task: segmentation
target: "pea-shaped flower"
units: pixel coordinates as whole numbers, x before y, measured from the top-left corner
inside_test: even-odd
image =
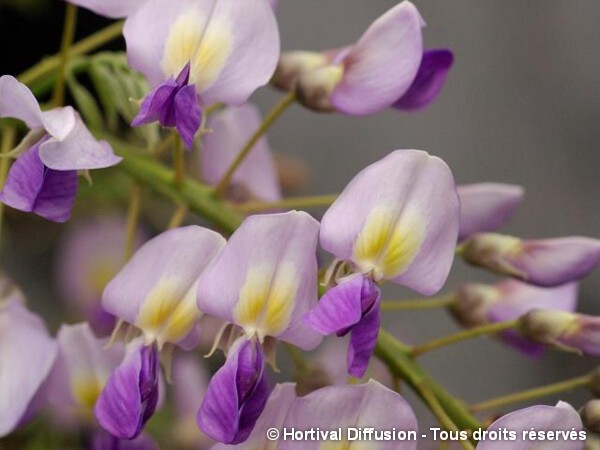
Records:
[[[113,150],[107,142],[96,140],[85,126],[77,112],[71,107],[58,108],[42,112],[35,97],[28,88],[11,76],[0,76],[0,118],[9,117],[23,121],[31,130],[14,152],[20,155],[12,166],[0,195],[0,201],[13,208],[27,212],[32,212],[51,221],[63,222],[69,219],[77,191],[78,180],[76,171],[110,167],[119,163],[122,159],[114,155]]]
[[[322,337],[303,324],[302,317],[317,301],[317,267],[316,252],[319,224],[306,213],[293,211],[281,214],[250,216],[231,237],[216,261],[205,271],[199,281],[198,304],[201,310],[240,327],[243,333],[233,344],[229,350],[226,363],[212,378],[197,417],[200,428],[211,437],[223,443],[235,444],[246,441],[265,405],[268,394],[264,369],[265,358],[263,345],[269,345],[274,338],[288,342],[304,349],[312,349],[320,343]]]
[[[101,425],[114,436],[125,439],[131,439],[139,435],[144,424],[153,414],[158,396],[158,352],[168,343],[188,349],[195,345],[199,336],[198,320],[202,314],[195,303],[199,276],[219,252],[225,243],[224,238],[217,233],[198,226],[190,226],[166,231],[141,247],[104,290],[102,302],[105,309],[123,321],[140,330],[141,336],[128,345],[126,357],[109,379],[95,408],[95,413]]]
[[[136,126],[157,121],[163,126],[176,128],[188,148],[192,148],[194,137],[200,126],[202,118],[202,108],[217,103],[241,106],[258,87],[267,83],[274,72],[279,54],[279,33],[273,10],[266,0],[162,0],[148,0],[128,18],[124,28],[128,58],[131,65],[145,75],[153,89],[143,100],[139,113],[132,124]]]
[[[451,172],[447,165],[440,159],[418,150],[398,150],[360,172],[349,184],[325,214],[321,223],[320,240],[323,248],[345,263],[347,270],[337,270],[341,275],[350,274],[336,279],[337,285],[328,290],[315,309],[305,316],[305,322],[320,333],[344,335],[351,332],[348,356],[349,374],[358,377],[363,376],[374,348],[379,328],[379,281],[386,280],[405,286],[425,295],[431,295],[439,291],[446,279],[452,263],[459,229],[459,202]]]

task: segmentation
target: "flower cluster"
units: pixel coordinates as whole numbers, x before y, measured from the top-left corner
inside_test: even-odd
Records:
[[[374,21],[354,44],[334,50],[281,52],[274,0],[70,0],[68,8],[83,7],[110,18],[123,18],[128,65],[144,76],[146,89],[129,124],[117,122],[110,131],[84,123],[84,105],[81,115],[61,100],[44,110],[28,86],[10,75],[0,76],[0,118],[15,118],[29,129],[15,146],[12,137],[23,130],[12,122],[3,122],[4,163],[14,159],[2,182],[1,203],[55,222],[68,221],[76,200],[79,173],[117,166],[135,179],[126,228],[119,218],[80,222],[57,254],[58,285],[73,315],[86,321],[62,325],[54,338],[40,317],[27,306],[24,294],[5,277],[0,279],[0,437],[13,437],[44,410],[52,410],[51,426],[64,431],[80,429],[75,447],[99,449],[156,449],[155,437],[167,432],[173,448],[319,449],[355,448],[347,434],[319,441],[269,440],[268,429],[345,430],[351,428],[398,429],[416,439],[363,443],[368,448],[415,450],[420,431],[416,414],[397,388],[403,379],[425,403],[448,432],[460,433],[463,448],[485,450],[507,448],[506,443],[479,437],[474,431],[515,432],[514,448],[530,448],[538,433],[566,431],[545,448],[581,450],[587,430],[600,429],[598,400],[591,400],[579,413],[566,403],[533,406],[496,417],[487,428],[471,413],[506,403],[486,402],[469,409],[432,380],[416,360],[420,354],[480,334],[498,334],[503,341],[530,356],[538,357],[548,348],[600,356],[600,318],[576,313],[578,283],[600,264],[600,240],[586,237],[524,239],[499,233],[521,203],[524,191],[520,186],[492,182],[458,186],[447,163],[423,150],[397,149],[357,173],[318,220],[284,198],[282,165],[274,156],[264,133],[294,101],[312,110],[361,116],[392,108],[411,113],[431,104],[441,91],[455,58],[449,49],[425,50],[422,33],[425,24],[415,5],[404,0]],[[407,346],[382,329],[382,313],[404,302],[383,302],[383,283],[390,282],[429,298],[442,291],[456,258],[505,278],[492,285],[468,282],[441,299],[420,299],[447,307],[466,331],[419,346]],[[139,227],[141,185],[176,201],[178,208],[168,227],[146,241]],[[283,101],[264,119],[248,99],[258,88],[269,83],[285,92]],[[113,131],[153,124],[162,140],[139,147],[130,133]],[[283,348],[294,364],[293,382],[273,383]],[[222,350],[225,360],[208,368],[200,364],[199,349],[210,355]],[[173,413],[170,430],[156,429],[160,410]],[[67,41],[56,83],[64,83],[70,51]],[[597,373],[577,379],[574,385],[598,386]],[[182,226],[190,209],[204,217],[202,222]],[[172,149],[173,172],[164,165],[165,153]],[[182,145],[199,157],[190,165]],[[332,334],[313,359],[306,356]],[[119,177],[110,170],[109,185]]]

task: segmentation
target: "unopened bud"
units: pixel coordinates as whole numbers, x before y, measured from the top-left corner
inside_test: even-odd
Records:
[[[563,311],[557,310],[535,309],[523,316],[520,321],[521,331],[526,337],[534,341],[544,344],[561,346],[561,341],[575,329],[578,327],[578,315]]]
[[[279,60],[278,65],[271,81],[272,84],[279,89],[286,91],[290,91],[294,89],[300,75],[306,72],[328,64],[328,59],[326,55],[318,52],[300,51],[283,52]]]
[[[511,259],[519,255],[522,251],[523,247],[522,240],[516,237],[493,233],[481,233],[475,235],[464,244],[463,258],[469,263],[473,265],[483,267],[498,274],[512,276],[524,279],[527,279],[527,274],[517,268],[512,264]]]
[[[473,327],[483,325],[489,322],[488,313],[490,306],[497,302],[501,296],[500,292],[496,287],[484,284],[473,283],[469,283],[462,286],[456,293],[456,299],[451,308],[451,312],[457,321],[462,325],[466,327]]]
[[[595,399],[588,402],[581,408],[580,413],[584,426],[594,433],[600,432],[600,399]]]
[[[328,65],[301,74],[298,79],[296,90],[299,102],[310,109],[319,112],[333,112],[335,109],[331,101],[331,94],[343,77],[344,70],[342,65]]]
[[[587,433],[585,444],[583,450],[600,450],[600,439],[592,435],[588,434]]]

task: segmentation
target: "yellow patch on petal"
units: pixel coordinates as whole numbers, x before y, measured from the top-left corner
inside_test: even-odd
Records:
[[[279,266],[274,274],[270,268],[262,267],[251,268],[248,272],[243,286],[240,293],[239,301],[234,310],[234,319],[244,330],[248,336],[258,336],[261,341],[267,336],[276,336],[285,331],[290,322],[294,304],[294,300],[298,290],[298,279],[293,266],[284,264]]]
[[[396,212],[389,208],[377,207],[370,212],[353,248],[353,260],[364,273],[372,273],[376,280],[384,278],[393,278],[405,271],[415,258],[424,240],[424,227],[419,217],[414,213],[406,211],[398,217]]]
[[[222,21],[210,20],[210,24],[206,25],[206,20],[197,13],[187,13],[179,18],[172,26],[168,35],[163,53],[162,66],[165,75],[176,77],[186,65],[190,62],[190,84],[195,84],[197,92],[202,92],[212,86],[223,69],[232,49],[232,34],[228,24]]]
[[[89,374],[87,375],[74,376],[71,386],[71,390],[74,400],[82,407],[88,410],[92,410],[103,388],[105,383],[100,382],[95,376]]]
[[[147,338],[158,343],[159,347],[168,342],[176,343],[185,337],[192,329],[199,319],[201,314],[196,303],[196,285],[192,286],[182,297],[179,287],[180,283],[177,279],[164,278],[160,280],[154,289],[147,296],[140,309],[136,324],[145,334]]]

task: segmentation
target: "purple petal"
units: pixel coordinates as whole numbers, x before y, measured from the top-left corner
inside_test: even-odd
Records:
[[[213,186],[218,182],[255,131],[259,128],[262,121],[259,110],[253,105],[248,103],[240,107],[230,107],[210,115],[207,120],[207,127],[213,131],[204,136],[201,158],[202,179]],[[254,198],[266,201],[276,201],[282,198],[276,167],[268,141],[264,136],[256,143],[251,152],[235,173],[232,180],[235,185],[241,186]]]
[[[175,122],[177,130],[181,136],[188,149],[193,148],[194,138],[199,129],[201,124],[202,114],[194,85],[187,85],[178,91],[174,100]]]
[[[388,279],[412,289],[424,295],[433,295],[442,287],[449,273],[454,257],[459,225],[459,202],[451,171],[442,160],[425,152],[416,150],[397,150],[363,170],[354,177],[323,217],[320,232],[321,246],[339,259],[353,262],[362,273],[371,272],[379,278]]]
[[[5,436],[36,413],[41,404],[36,401],[36,396],[50,372],[56,357],[58,348],[56,343],[49,335],[45,325],[39,317],[27,310],[22,302],[22,295],[16,290],[12,290],[9,297],[0,299],[0,331],[2,335],[0,342],[0,359],[3,368],[0,372],[0,437]]]
[[[303,320],[305,324],[321,334],[326,335],[343,332],[344,334],[361,320],[363,310],[362,307],[362,295],[363,286],[368,280],[360,274],[355,274],[344,279],[337,285],[326,292],[321,298],[315,307],[304,315]]]
[[[380,310],[379,306],[381,294],[377,289],[376,298],[372,305],[368,308],[360,322],[352,328],[347,358],[348,362],[348,373],[357,378],[363,377],[369,365],[369,362],[375,348],[379,331],[380,323]]]
[[[138,9],[144,4],[145,0],[67,0],[68,2],[90,10],[99,15],[114,19],[127,17]]]
[[[291,211],[280,214],[255,215],[248,217],[231,237],[217,259],[200,277],[198,291],[198,306],[206,313],[244,327],[249,335],[268,336],[276,337],[308,350],[316,347],[321,342],[321,336],[302,324],[302,316],[317,303],[317,267],[316,250],[319,226],[317,221],[304,212]],[[262,303],[256,314],[252,313],[255,300]],[[269,309],[271,314],[264,314]]]
[[[143,434],[132,440],[124,440],[113,436],[102,429],[98,429],[93,435],[90,450],[158,450],[158,447],[150,436]]]
[[[450,50],[444,49],[438,49],[434,50],[428,50],[424,52],[416,77],[408,90],[393,106],[394,108],[407,111],[413,111],[421,109],[429,105],[439,94],[445,82],[448,73],[454,61],[454,55]]]
[[[106,168],[117,164],[123,159],[115,155],[112,148],[108,142],[96,140],[84,124],[79,115],[76,115],[76,122],[70,133],[61,140],[55,139],[49,139],[42,142],[39,148],[39,156],[45,166],[52,169],[64,171],[73,170],[86,170]]]
[[[596,356],[600,356],[600,317],[578,314],[576,317],[576,324],[571,331],[571,328],[558,339],[559,343],[569,347],[577,349],[588,355]]]
[[[179,86],[173,78],[171,78],[158,86],[144,97],[138,113],[131,123],[134,127],[155,122],[160,120],[161,125],[169,127],[175,126],[176,121],[173,109],[173,100]]]
[[[536,285],[549,287],[561,285],[572,281],[576,281],[588,275],[600,262],[600,240],[583,237],[567,237],[563,238],[532,241],[525,241],[522,254],[514,258],[509,258],[510,263],[519,270],[524,271],[527,275],[526,281]]]
[[[573,430],[577,432],[582,430],[583,426],[579,414],[568,404],[560,401],[556,406],[538,405],[513,412],[503,416],[490,425],[487,431],[494,431],[500,434],[504,430],[515,431],[517,440],[510,442],[510,450],[529,450],[533,448],[538,448],[546,450],[581,450],[584,445],[584,441],[569,439],[561,439],[542,441],[535,439],[529,440],[527,432],[531,430],[538,432],[555,432],[563,431],[568,434]],[[503,450],[507,448],[505,440],[481,440],[477,446],[477,450]]]
[[[63,222],[69,219],[77,191],[78,180],[76,171],[58,171],[46,168],[39,157],[39,145],[36,145],[21,155],[12,165],[0,196],[0,201],[13,208],[26,212],[32,212],[51,221]]]
[[[410,1],[403,1],[376,20],[353,47],[343,61],[344,71],[343,77],[332,93],[331,102],[339,111],[353,115],[362,115],[376,112],[390,106],[408,90],[417,74],[423,53],[421,28],[425,24],[415,6]]]
[[[304,430],[317,427],[321,430],[336,430],[341,427],[343,434],[348,427],[373,427],[378,430],[392,429],[408,431],[418,431],[417,419],[410,406],[401,395],[385,387],[373,379],[364,384],[325,387],[295,400],[287,415],[283,427],[288,429]],[[317,450],[326,442],[314,441],[293,441],[289,439],[279,441],[277,449],[282,450],[294,449]],[[381,448],[388,450],[415,450],[417,446],[417,441],[388,441]]]
[[[264,368],[264,358],[260,344],[256,341],[249,341],[241,337],[233,346],[224,365],[212,378],[197,416],[198,425],[207,435],[220,442],[227,444],[237,444],[245,441],[249,436],[266,404],[268,394],[268,390]]]
[[[523,197],[524,189],[520,186],[498,183],[479,183],[468,185],[458,186],[457,190],[461,203],[460,224],[459,241],[478,232],[494,231],[503,226],[513,216]]]
[[[141,340],[131,342],[123,361],[110,377],[98,400],[94,409],[95,416],[102,427],[114,436],[123,439],[133,439],[140,434],[144,425],[154,413],[158,402],[159,392],[159,367],[158,354],[155,347],[144,346]]]

